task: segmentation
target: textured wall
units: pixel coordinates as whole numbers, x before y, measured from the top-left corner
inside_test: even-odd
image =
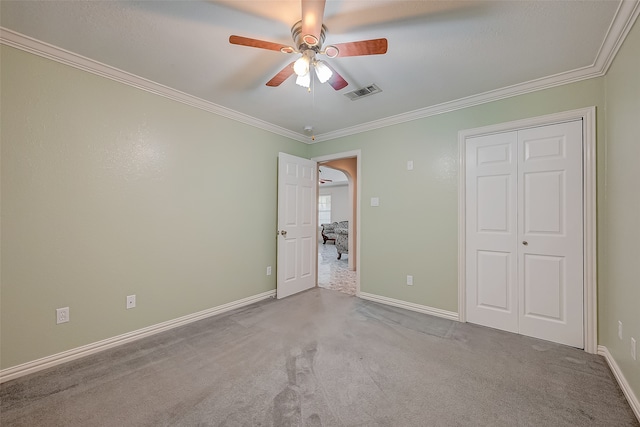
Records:
[[[1,46],[2,263],[1,302],[2,369],[273,289],[276,275],[265,276],[266,265],[276,266],[276,206],[277,152],[282,151],[306,157],[306,145],[8,47]],[[55,325],[55,308],[70,306],[70,323]],[[125,310],[125,296],[137,294],[137,309]]]
[[[605,237],[601,242],[604,252],[600,265],[604,263],[600,281],[600,296],[599,343],[607,347],[621,369],[636,396],[640,398],[640,192],[640,72],[640,23],[636,22],[635,26],[627,37],[605,78],[606,96],[606,156],[599,161],[606,166],[606,190],[599,199],[606,209],[605,221],[600,221]],[[637,344],[638,360],[631,359],[630,337],[635,337]],[[618,339],[618,321],[623,321],[623,340]]]
[[[507,99],[316,144],[311,147],[311,156],[318,156],[358,149],[362,150],[361,263],[360,277],[362,291],[440,309],[457,312],[458,296],[457,288],[458,164],[458,131],[466,129],[591,106],[604,107],[603,79],[598,78]],[[370,207],[370,197],[380,197],[380,207]],[[406,275],[414,275],[414,286],[406,286]],[[414,171],[407,171],[406,164],[409,159],[414,161]],[[604,115],[598,114],[598,123],[602,123]],[[602,126],[599,126],[599,137],[603,139]]]

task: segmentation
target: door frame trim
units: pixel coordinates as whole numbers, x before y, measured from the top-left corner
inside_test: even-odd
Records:
[[[458,131],[459,159],[458,196],[458,305],[459,321],[466,322],[466,161],[466,138],[505,132],[578,120],[582,120],[583,128],[583,216],[584,220],[583,231],[584,240],[583,261],[583,297],[584,351],[597,355],[597,224],[596,187],[596,106],[573,110],[477,128]]]
[[[361,246],[361,186],[362,184],[361,149],[356,150],[326,155],[313,157],[310,159],[318,164],[318,163],[346,158],[356,158],[356,175],[357,179],[356,188],[356,234],[356,239],[355,243],[356,247],[355,255],[356,285],[356,296],[360,297],[360,262],[361,258],[360,254]],[[317,201],[316,199],[314,208],[317,213]],[[316,287],[318,270],[316,267]]]

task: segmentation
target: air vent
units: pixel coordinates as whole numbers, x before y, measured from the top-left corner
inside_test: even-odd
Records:
[[[353,101],[368,96],[381,92],[381,89],[374,84],[370,85],[345,94],[346,97]]]

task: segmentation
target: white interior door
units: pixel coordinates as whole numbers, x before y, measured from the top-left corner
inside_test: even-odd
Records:
[[[466,242],[467,319],[471,322],[578,347],[584,346],[583,321],[583,226],[582,203],[582,122],[572,122],[466,139]]]
[[[278,173],[278,230],[277,253],[277,295],[278,299],[297,293],[315,286],[317,246],[316,242],[317,168],[316,162],[279,152]]]
[[[517,131],[499,134],[484,136],[467,140],[466,151],[467,171],[466,175],[467,203],[466,223],[467,237],[466,255],[467,265],[467,320],[474,323],[518,333],[517,254],[517,155],[516,151]]]
[[[519,305],[519,333],[581,348],[584,344],[583,329],[583,247],[582,184],[582,121],[568,122],[518,131],[518,151],[519,187],[518,210],[520,214],[518,223]]]

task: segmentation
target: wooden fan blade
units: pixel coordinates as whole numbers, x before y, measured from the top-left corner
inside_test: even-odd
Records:
[[[309,35],[313,35],[319,42],[320,40],[325,4],[325,0],[301,0],[302,24],[302,36]]]
[[[336,72],[334,68],[329,65],[326,61],[323,61],[326,66],[332,71],[332,75],[327,82],[328,83],[337,91],[342,89],[348,85],[348,83],[340,74]]]
[[[376,39],[353,42],[342,43],[331,45],[337,47],[339,51],[338,57],[340,57],[370,55],[384,54],[387,53],[388,43],[386,38],[379,38],[381,39]]]
[[[231,35],[229,38],[229,42],[233,44],[251,47],[270,50],[279,51],[283,51],[289,53],[293,52],[293,49],[289,46],[284,45],[277,43],[244,37],[235,35]],[[290,50],[290,52],[286,51]]]
[[[293,66],[293,62],[292,62],[286,66],[279,72],[269,81],[266,84],[267,86],[276,87],[281,84],[294,73]]]

